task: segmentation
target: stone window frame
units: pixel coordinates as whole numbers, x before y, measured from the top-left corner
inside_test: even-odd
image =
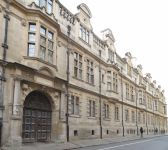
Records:
[[[112,60],[110,61],[114,62],[114,52],[112,50],[108,49],[108,60]]]
[[[143,113],[143,124],[145,124],[145,119],[146,121],[145,117],[145,113]]]
[[[148,115],[148,125],[150,125],[150,115]]]
[[[80,79],[81,81],[83,79],[83,54],[80,53],[76,51],[73,52],[74,66],[74,72],[73,76],[76,78]],[[77,76],[75,76],[75,68],[77,68]],[[82,71],[81,75],[81,79],[79,76],[79,71]],[[77,59],[74,57],[76,52],[77,56],[78,54]],[[82,65],[82,66],[80,69],[79,64],[80,62]],[[77,66],[75,66],[75,59],[77,62]],[[79,55],[80,56],[82,57],[82,60],[79,59]]]
[[[145,97],[146,95],[145,96],[145,91],[143,91],[142,94],[143,95],[142,98],[142,104],[146,105]]]
[[[45,1],[46,1],[45,5],[46,6],[42,5],[42,2],[43,0],[35,0],[35,4],[39,6],[40,7],[45,7],[47,11],[48,14],[49,13],[50,15],[53,11],[53,4],[54,0],[50,0],[52,1],[52,12],[50,13],[48,11],[49,11],[49,7],[48,7],[50,3],[49,4],[49,0],[44,0]],[[38,2],[38,3],[37,4],[37,2]]]
[[[130,85],[130,96],[131,96],[130,100],[132,101],[136,100],[134,98],[134,89],[133,85]]]
[[[141,124],[141,114],[142,113],[138,112],[138,124]]]
[[[132,76],[132,68],[128,63],[127,66],[127,76],[128,74],[131,78]]]
[[[131,122],[134,123],[135,123],[135,111],[133,110],[131,110]]]
[[[35,57],[36,46],[37,36],[36,37],[37,33],[36,34],[37,30],[37,23],[35,22],[30,22],[32,21],[28,22],[28,45],[27,56],[31,57]],[[29,46],[30,44],[34,45],[35,49],[34,50],[34,56],[30,56],[29,53]],[[35,41],[30,41],[29,38],[29,34],[34,34],[35,36]],[[36,27],[35,31],[31,30],[30,29],[30,25],[35,25]]]
[[[103,104],[103,119],[106,120],[111,120],[111,113],[110,104],[108,102],[104,101]],[[107,106],[108,108],[108,114],[107,112]],[[105,113],[106,110],[106,115]],[[108,115],[108,118],[107,116]]]
[[[126,83],[126,99],[130,100],[129,99],[129,93],[130,95],[129,91],[130,93],[129,88],[129,83]]]
[[[119,105],[115,105],[115,111],[114,109],[115,113],[114,111],[115,118],[114,116],[116,122],[120,121],[120,113],[119,109],[120,111],[119,107],[120,109]],[[117,110],[116,112],[117,109],[118,107],[118,120],[117,117]]]
[[[157,100],[154,100],[154,107],[155,109],[153,110],[157,111]]]
[[[86,58],[86,83],[89,83],[89,84],[94,85],[95,81],[94,83],[95,77],[94,74],[95,76],[94,62],[95,61],[90,60],[92,59]],[[91,83],[91,76],[93,76],[93,83]],[[88,82],[87,77],[88,74],[89,76],[89,82]],[[93,70],[93,73],[91,73],[91,69]],[[87,69],[89,68],[89,73]],[[88,66],[88,62],[89,60],[89,64]],[[92,67],[91,67],[91,63],[92,63]]]
[[[39,51],[38,56],[39,58],[52,64],[53,64],[54,52],[55,48],[54,43],[55,34],[54,33],[50,28],[46,26],[42,23],[40,21],[39,30],[39,36],[45,38],[46,42],[45,45],[42,45],[40,41],[40,37],[39,40]],[[40,58],[40,47],[46,48],[45,49],[45,58],[44,59]],[[52,61],[53,62],[49,61],[49,54],[48,56],[49,51],[52,52]],[[43,28],[45,29],[45,35],[40,32],[42,27]],[[53,39],[51,39],[48,37],[48,33],[52,33]],[[49,48],[48,43],[51,42],[52,44],[52,49]]]
[[[83,95],[72,92],[68,92],[70,93],[69,98],[68,107],[69,105],[68,109],[69,107],[68,111],[69,109],[69,116],[72,117],[81,117],[82,115],[82,96]],[[78,109],[79,113],[78,115],[75,114],[76,110],[76,107],[74,107],[74,114],[71,114],[71,96],[74,96],[74,106],[76,106],[76,97],[80,98],[79,99],[79,111]]]
[[[87,115],[88,119],[97,119],[98,117],[98,100],[97,99],[88,97],[87,100]],[[95,116],[93,116],[93,102],[95,102]],[[91,102],[91,117],[90,114],[90,100]]]
[[[142,90],[139,90],[139,94],[138,92],[139,98],[139,104],[142,104],[142,98],[143,100],[142,94]]]
[[[113,73],[113,81],[112,79],[113,83],[113,91],[117,93],[118,91],[118,75],[114,70]],[[115,81],[115,82],[114,83],[114,81]],[[115,87],[115,88],[114,89],[114,87]]]
[[[83,24],[79,24],[79,38],[86,42],[88,44],[89,44],[90,36],[90,32],[88,28],[87,30],[87,26],[86,28]],[[84,29],[85,31],[85,40],[84,38],[83,34],[84,36]]]
[[[110,91],[112,90],[112,72],[113,71],[107,71],[107,90]],[[110,82],[110,89],[108,89],[108,85]],[[108,76],[110,79],[110,81],[108,81]],[[110,76],[109,73],[109,72],[110,72]]]
[[[130,116],[129,111],[130,113],[129,108],[125,108],[125,122],[129,123],[130,121]]]

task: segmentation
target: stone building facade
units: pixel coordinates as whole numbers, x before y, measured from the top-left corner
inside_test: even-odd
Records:
[[[145,134],[154,134],[154,128],[159,130],[166,129],[167,115],[167,106],[164,94],[164,90],[161,91],[161,86],[156,87],[156,81],[152,81],[150,72],[143,76],[141,65],[136,66],[136,58],[132,56],[128,51],[125,55],[125,58],[121,58],[117,53],[114,45],[115,41],[112,31],[108,28],[102,31],[102,37],[100,38],[93,32],[93,28],[90,22],[92,15],[90,9],[83,3],[77,7],[78,13],[74,15],[64,6],[57,0],[0,0],[0,42],[2,45],[0,48],[0,80],[1,84],[0,115],[2,125],[2,144],[10,143],[13,146],[20,146],[22,142],[31,142],[49,140],[54,141],[67,141],[66,116],[66,109],[68,107],[69,119],[69,137],[70,141],[83,139],[100,138],[100,106],[101,108],[101,114],[102,134],[103,138],[107,137],[122,136],[124,128],[124,136],[130,136],[138,134],[141,126],[145,129]],[[99,63],[101,63],[101,106],[99,102]],[[68,47],[70,52],[69,57],[69,84],[67,81],[67,51]],[[67,28],[68,24],[71,27],[70,38],[68,37]],[[67,103],[67,84],[69,87],[68,106]],[[101,60],[98,56],[101,49]]]

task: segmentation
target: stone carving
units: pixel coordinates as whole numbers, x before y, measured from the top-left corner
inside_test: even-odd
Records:
[[[65,113],[63,109],[60,114],[60,118],[64,118],[65,117]]]
[[[58,87],[63,88],[63,84],[57,81],[55,81],[54,84],[57,88]]]
[[[58,46],[61,47],[62,46],[62,42],[60,41],[58,41]]]
[[[52,100],[53,105],[53,109],[58,109],[58,96],[59,96],[58,92],[53,92],[51,95],[53,102]]]
[[[29,72],[22,71],[22,74],[23,78],[29,79],[30,80],[34,80],[34,75],[29,73]]]
[[[19,114],[19,105],[14,105],[13,109],[13,113],[14,115]]]
[[[27,24],[27,20],[23,18],[22,18],[21,22],[23,26],[26,26]]]

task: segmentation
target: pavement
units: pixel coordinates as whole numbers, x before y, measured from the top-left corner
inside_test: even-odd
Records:
[[[82,140],[70,142],[58,143],[48,142],[44,142],[26,143],[27,144],[23,143],[22,146],[22,147],[13,148],[9,147],[3,147],[0,149],[5,150],[65,150],[74,149],[78,149],[82,148],[82,150],[87,149],[91,149],[95,147],[96,146],[108,146],[110,143],[110,147],[111,146],[118,143],[118,144],[122,142],[122,143],[126,142],[137,141],[151,139],[166,137],[167,137],[168,140],[168,134],[159,134],[155,135],[144,135],[142,139],[140,136],[141,135],[137,136],[117,137],[109,138],[98,139],[94,139]],[[168,145],[167,148],[166,150],[168,150]],[[136,150],[138,150],[137,148]],[[159,148],[158,150],[160,150]]]

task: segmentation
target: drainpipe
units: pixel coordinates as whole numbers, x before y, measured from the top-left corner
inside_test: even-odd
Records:
[[[146,85],[145,87],[145,95],[146,107],[146,124],[147,130],[147,134],[148,136],[148,132],[147,119],[147,107],[146,94]]]
[[[67,131],[67,142],[69,142],[69,128],[68,119],[69,115],[68,110],[69,96],[69,73],[70,75],[69,70],[69,54],[70,56],[69,47],[69,40],[68,38],[68,43],[67,58],[67,73],[66,71],[67,75],[67,112],[66,117]],[[68,37],[70,38],[71,25],[70,27],[68,24],[67,28],[68,30],[67,34],[68,32]]]
[[[136,77],[135,79],[135,90],[136,102],[136,120],[137,132],[137,136],[138,134],[138,129],[137,116],[137,98],[136,85]]]
[[[4,88],[4,82],[6,82],[5,73],[5,65],[6,64],[2,63],[2,75],[0,76],[1,84],[1,89],[0,104],[0,144],[1,146],[1,141],[2,137],[1,139],[2,130],[3,122],[2,124],[3,117],[3,113],[2,113],[4,109],[5,108],[3,104]],[[3,51],[3,61],[6,61],[6,49],[8,49],[7,41],[8,25],[8,21],[10,20],[9,16],[9,12],[7,10],[5,15],[4,13],[4,17],[6,21],[5,24],[5,32],[4,43],[2,43]],[[9,2],[7,2],[6,7],[8,10],[9,8]]]
[[[124,136],[124,129],[123,116],[123,87],[122,74],[123,68],[121,66],[121,85],[122,97],[122,121],[123,133],[123,138]]]
[[[154,122],[154,100],[153,103],[153,121],[154,133],[155,135],[155,131]],[[153,94],[152,97],[153,99]]]
[[[101,61],[100,63],[101,59],[101,50],[99,50],[100,61],[99,62],[99,98],[100,112],[100,139],[102,139],[102,130],[101,117]]]

